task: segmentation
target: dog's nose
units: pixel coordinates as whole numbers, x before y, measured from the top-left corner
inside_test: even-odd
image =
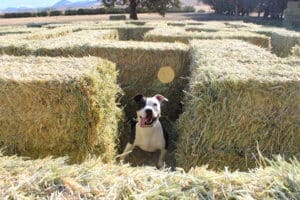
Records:
[[[147,116],[151,116],[153,113],[154,112],[150,109],[146,109],[145,111]]]

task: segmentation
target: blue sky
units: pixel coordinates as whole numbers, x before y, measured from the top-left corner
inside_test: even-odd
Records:
[[[44,7],[51,6],[60,0],[0,0],[0,9],[4,9],[8,7]],[[68,0],[74,2],[79,1],[83,1],[81,0]]]

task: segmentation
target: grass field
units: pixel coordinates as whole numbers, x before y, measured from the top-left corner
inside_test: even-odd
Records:
[[[300,199],[300,131],[299,127],[300,99],[300,81],[299,32],[236,21],[214,21],[170,20],[158,21],[145,19],[137,23],[129,21],[82,21],[45,24],[38,28],[16,25],[0,26],[0,146],[3,150],[0,159],[0,199],[233,199]],[[117,154],[122,151],[128,139],[129,122],[135,115],[135,106],[131,98],[138,93],[149,95],[161,93],[170,100],[163,109],[163,123],[169,132],[170,144],[165,168],[158,170],[153,167],[157,161],[157,153],[150,153],[135,149],[127,160],[132,166],[118,163]],[[171,69],[172,74],[157,75],[164,68]]]

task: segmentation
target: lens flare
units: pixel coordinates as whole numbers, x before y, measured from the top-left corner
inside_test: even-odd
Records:
[[[171,68],[173,67],[167,66],[163,67],[161,67],[158,73],[158,79],[163,83],[169,83],[173,81],[175,77],[175,73],[173,69]]]

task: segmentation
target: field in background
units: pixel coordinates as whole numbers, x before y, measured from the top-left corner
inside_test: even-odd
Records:
[[[6,155],[15,154],[37,158],[49,155],[58,156],[69,155],[73,162],[85,161],[79,164],[71,165],[62,158],[54,159],[26,160],[16,157],[0,156],[2,171],[0,185],[1,197],[17,199],[32,198],[57,198],[162,199],[166,198],[195,199],[266,199],[297,199],[300,194],[300,142],[299,127],[300,59],[299,55],[300,33],[280,28],[263,26],[239,21],[210,21],[176,20],[192,17],[185,14],[168,14],[164,21],[151,20],[129,21],[100,21],[96,18],[87,22],[78,22],[91,16],[75,16],[75,22],[41,24],[39,28],[25,27],[27,23],[39,18],[13,19],[9,22],[24,24],[17,26],[0,26],[0,89],[0,100],[5,103],[0,106],[0,141]],[[129,120],[135,116],[134,104],[130,99],[136,92],[150,95],[161,93],[169,98],[170,103],[165,105],[162,121],[169,131],[171,142],[166,164],[177,170],[165,169],[159,171],[151,167],[144,167],[140,165],[155,165],[158,155],[135,150],[127,160],[135,167],[116,163],[115,155],[123,149],[128,138]],[[162,67],[171,67],[175,75],[171,83],[162,83],[156,75]],[[61,22],[73,19],[61,17],[42,18],[51,22]],[[271,161],[277,153],[286,159]],[[112,61],[108,62],[86,56],[98,57]],[[154,15],[140,15],[145,19]],[[232,170],[241,170],[244,172],[232,172]],[[120,108],[125,111],[120,115]]]

